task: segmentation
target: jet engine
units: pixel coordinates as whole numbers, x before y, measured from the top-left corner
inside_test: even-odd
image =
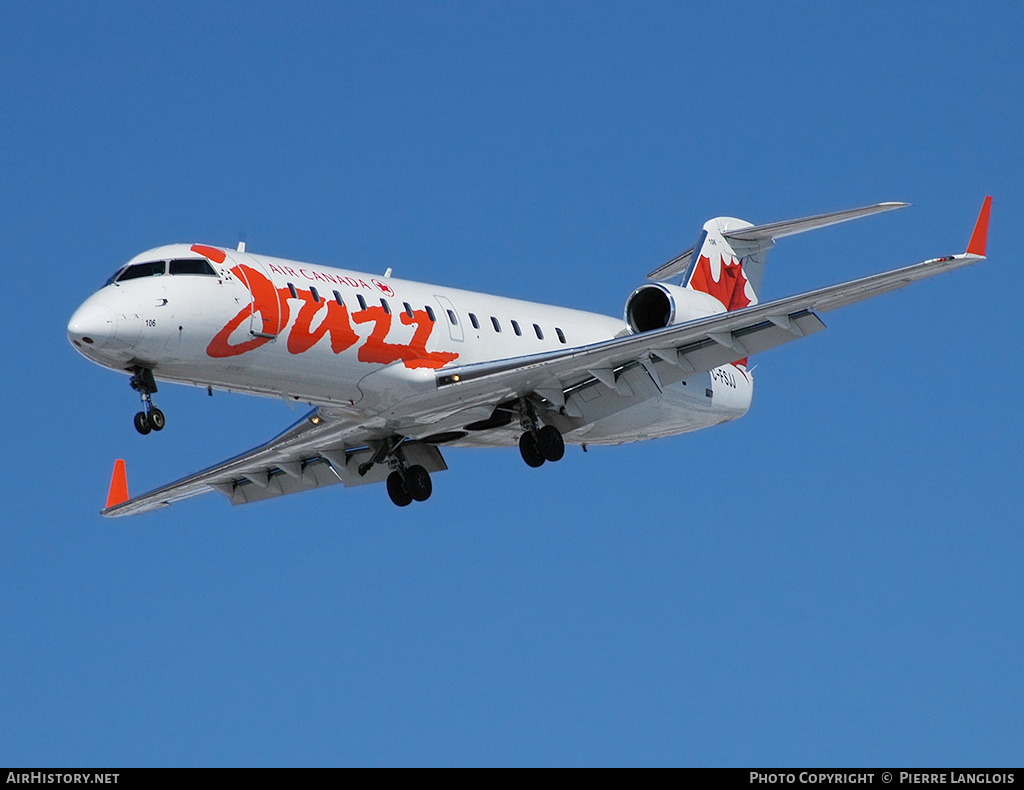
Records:
[[[725,312],[723,304],[713,297],[705,293],[678,286],[661,283],[647,283],[636,289],[627,299],[625,307],[625,320],[633,333],[640,333],[708,316]]]

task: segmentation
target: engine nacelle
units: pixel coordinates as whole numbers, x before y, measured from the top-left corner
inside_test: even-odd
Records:
[[[634,291],[627,300],[625,307],[625,321],[634,333],[644,332],[725,312],[725,306],[713,297],[705,293],[662,283],[649,283],[641,286]]]

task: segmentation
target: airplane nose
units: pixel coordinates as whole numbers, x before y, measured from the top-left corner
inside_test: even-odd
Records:
[[[116,326],[115,315],[106,302],[93,296],[81,305],[72,316],[67,327],[67,331],[70,342],[77,348],[84,351],[91,348],[98,349],[105,347],[114,339]]]

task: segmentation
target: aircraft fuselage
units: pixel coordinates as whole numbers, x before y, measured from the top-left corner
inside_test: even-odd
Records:
[[[389,430],[402,431],[402,404],[409,399],[429,397],[435,391],[437,369],[536,354],[600,342],[631,331],[622,319],[566,308],[206,246],[179,244],[156,248],[136,256],[76,311],[68,326],[69,338],[78,350],[94,362],[124,372],[146,367],[160,380],[302,401],[389,423]],[[639,369],[614,390],[596,385],[587,402],[587,420],[565,413],[553,416],[568,443],[620,443],[695,430],[743,415],[751,405],[752,379],[743,366],[729,365],[667,384]],[[478,446],[513,445],[520,434],[517,425],[472,431],[447,443]],[[452,421],[441,420],[431,428],[460,432],[470,415],[485,421],[485,414],[458,413],[456,401]]]

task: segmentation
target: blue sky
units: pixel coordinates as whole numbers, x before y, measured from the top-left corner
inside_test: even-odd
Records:
[[[1017,3],[519,3],[91,4],[6,2],[0,6],[0,234],[5,264],[3,550],[0,554],[0,765],[1020,765],[1024,740],[1021,364],[1022,110],[1024,12]],[[825,316],[828,331],[757,357],[755,404],[744,419],[702,433],[617,448],[570,449],[561,463],[529,470],[514,451],[450,451],[429,503],[398,511],[380,487],[332,488],[236,509],[212,494],[136,520],[99,517],[114,458],[127,458],[130,489],[141,492],[265,440],[297,418],[284,403],[161,386],[167,430],[143,439],[130,424],[138,403],[125,378],[80,358],[64,337],[68,316],[122,262],[148,247],[179,241],[248,246],[259,252],[617,314],[645,273],[691,244],[704,220],[722,213],[761,223],[886,200],[910,201],[914,208],[781,241],[769,256],[762,296],[772,298],[964,249],[984,194],[994,195],[988,262]]]

